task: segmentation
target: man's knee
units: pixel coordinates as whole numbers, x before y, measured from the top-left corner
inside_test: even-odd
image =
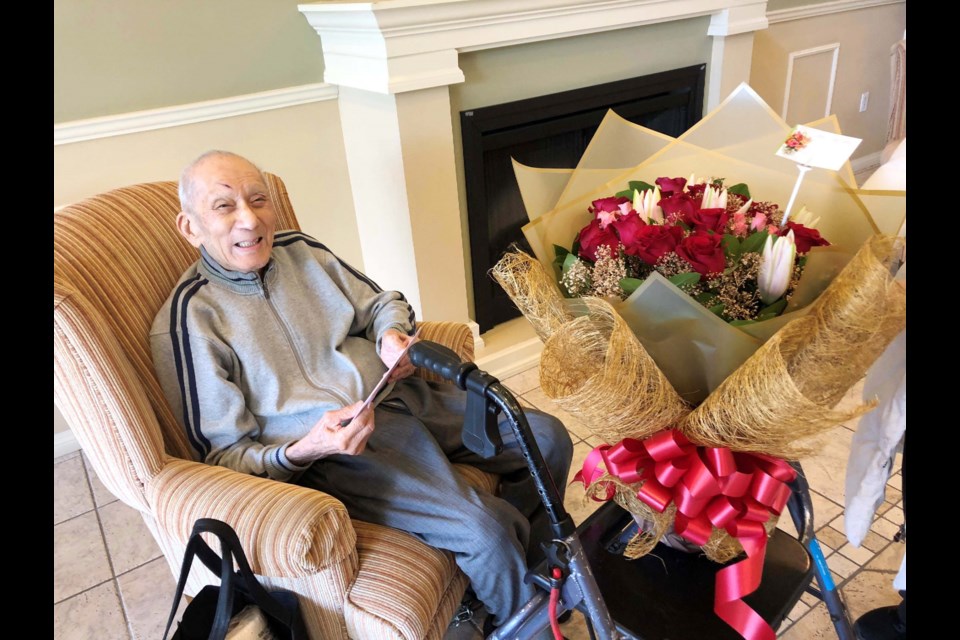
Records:
[[[545,460],[550,468],[555,471],[561,468],[568,469],[572,459],[573,449],[573,443],[567,430],[561,421],[548,413],[528,411],[527,416],[538,446]],[[556,482],[565,483],[566,478],[556,478]]]

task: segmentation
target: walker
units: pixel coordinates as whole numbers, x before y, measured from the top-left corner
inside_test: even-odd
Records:
[[[714,574],[723,567],[697,554],[685,553],[659,543],[654,552],[635,560],[627,560],[622,553],[638,528],[630,513],[609,501],[577,527],[565,509],[518,401],[497,379],[480,370],[475,363],[464,362],[450,349],[429,341],[419,341],[408,350],[411,363],[434,372],[469,393],[462,441],[470,450],[488,459],[503,450],[497,416],[502,411],[510,422],[552,525],[554,539],[545,545],[546,558],[525,577],[542,589],[486,640],[530,640],[549,626],[560,639],[557,616],[574,608],[584,615],[591,638],[603,640],[710,640],[741,639],[740,635],[713,613]],[[776,630],[804,591],[825,601],[839,640],[855,640],[850,618],[814,534],[812,505],[808,487],[798,463],[790,463],[798,472],[787,507],[798,532],[797,540],[778,529],[768,542],[761,586],[744,600]],[[820,589],[810,584],[815,575]]]

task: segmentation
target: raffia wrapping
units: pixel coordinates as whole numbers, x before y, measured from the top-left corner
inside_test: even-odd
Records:
[[[491,272],[531,323],[545,344],[540,367],[541,389],[551,398],[609,444],[627,437],[641,439],[674,425],[695,444],[794,459],[808,451],[794,442],[823,432],[872,408],[867,405],[845,412],[832,409],[905,325],[905,292],[892,282],[891,267],[904,239],[878,235],[869,240],[809,310],[808,314],[787,324],[691,412],[629,328],[610,305],[601,299],[581,298],[588,314],[573,318],[550,275],[537,260],[520,252],[508,253]],[[648,553],[674,520],[673,506],[659,515],[635,497],[640,484],[628,485],[609,475],[586,488],[587,495],[603,495],[606,481],[616,486],[615,500],[637,518],[655,523],[652,530],[635,538],[627,549],[630,558]],[[741,553],[741,545],[724,531],[715,529],[703,551],[712,560],[723,563]],[[771,533],[777,520],[774,516],[764,525]]]
[[[678,428],[693,441],[711,446],[725,446],[737,451],[759,452],[782,458],[795,459],[809,453],[808,448],[795,445],[796,441],[821,433],[872,408],[873,404],[861,406],[850,411],[836,411],[832,408],[862,376],[906,323],[906,298],[904,289],[892,281],[891,264],[902,248],[903,238],[875,236],[865,244],[811,307],[807,315],[787,324],[717,388]]]
[[[588,311],[587,315],[578,317],[557,328],[545,343],[540,362],[541,390],[565,410],[574,414],[607,442],[613,443],[628,437],[643,439],[676,422],[690,411],[626,324],[609,303],[597,298],[584,298],[582,302]]]

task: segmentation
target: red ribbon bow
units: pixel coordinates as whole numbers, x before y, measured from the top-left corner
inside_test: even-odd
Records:
[[[761,454],[735,453],[727,448],[694,446],[679,432],[671,429],[662,431],[642,441],[628,438],[614,445],[600,445],[589,454],[574,479],[588,485],[599,480],[606,472],[629,484],[642,482],[636,497],[661,514],[672,501],[678,506],[673,528],[677,534],[698,545],[706,544],[713,527],[725,530],[743,545],[747,558],[717,572],[715,591],[715,613],[748,640],[774,640],[773,628],[741,599],[755,590],[760,584],[767,540],[764,524],[772,514],[780,514],[790,494],[787,484],[795,478],[796,472],[785,461]],[[614,494],[613,485],[607,485],[605,499],[610,500]]]

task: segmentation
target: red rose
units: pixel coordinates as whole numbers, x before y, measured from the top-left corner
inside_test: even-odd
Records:
[[[676,250],[678,243],[683,239],[683,232],[680,227],[673,225],[644,225],[639,231],[631,244],[624,243],[626,253],[638,257],[649,265],[654,265],[659,258],[666,253]]]
[[[679,193],[661,199],[658,204],[661,208],[664,214],[664,218],[669,221],[674,220],[678,218],[682,219],[697,209],[697,204],[687,193]]]
[[[729,214],[725,209],[713,208],[693,210],[682,218],[687,224],[697,230],[711,230],[717,233],[722,233],[729,219]]]
[[[721,244],[721,234],[710,234],[705,231],[697,230],[682,240],[677,248],[676,253],[691,265],[693,269],[705,277],[721,273],[726,265],[726,261],[723,248]]]
[[[619,237],[622,244],[626,246],[633,243],[637,235],[643,227],[648,226],[635,211],[631,211],[630,213],[617,219],[613,224],[613,228]]]
[[[659,188],[662,196],[664,197],[668,197],[672,195],[682,193],[686,182],[685,178],[671,178],[660,177],[655,182]]]
[[[617,251],[619,240],[610,227],[602,228],[599,219],[594,219],[591,223],[582,229],[577,236],[577,241],[580,245],[578,254],[580,258],[588,260],[592,262],[596,262],[596,251],[598,247],[604,245],[609,246],[611,250],[610,255],[615,256]]]
[[[818,230],[812,228],[808,228],[798,223],[788,221],[786,225],[787,229],[782,231],[782,235],[791,230],[794,232],[794,236],[797,253],[801,255],[806,253],[814,246],[830,246],[829,242],[821,236]]]
[[[696,183],[698,184],[687,185],[687,192],[691,197],[699,202],[701,202],[705,191],[708,185],[705,183]]]

